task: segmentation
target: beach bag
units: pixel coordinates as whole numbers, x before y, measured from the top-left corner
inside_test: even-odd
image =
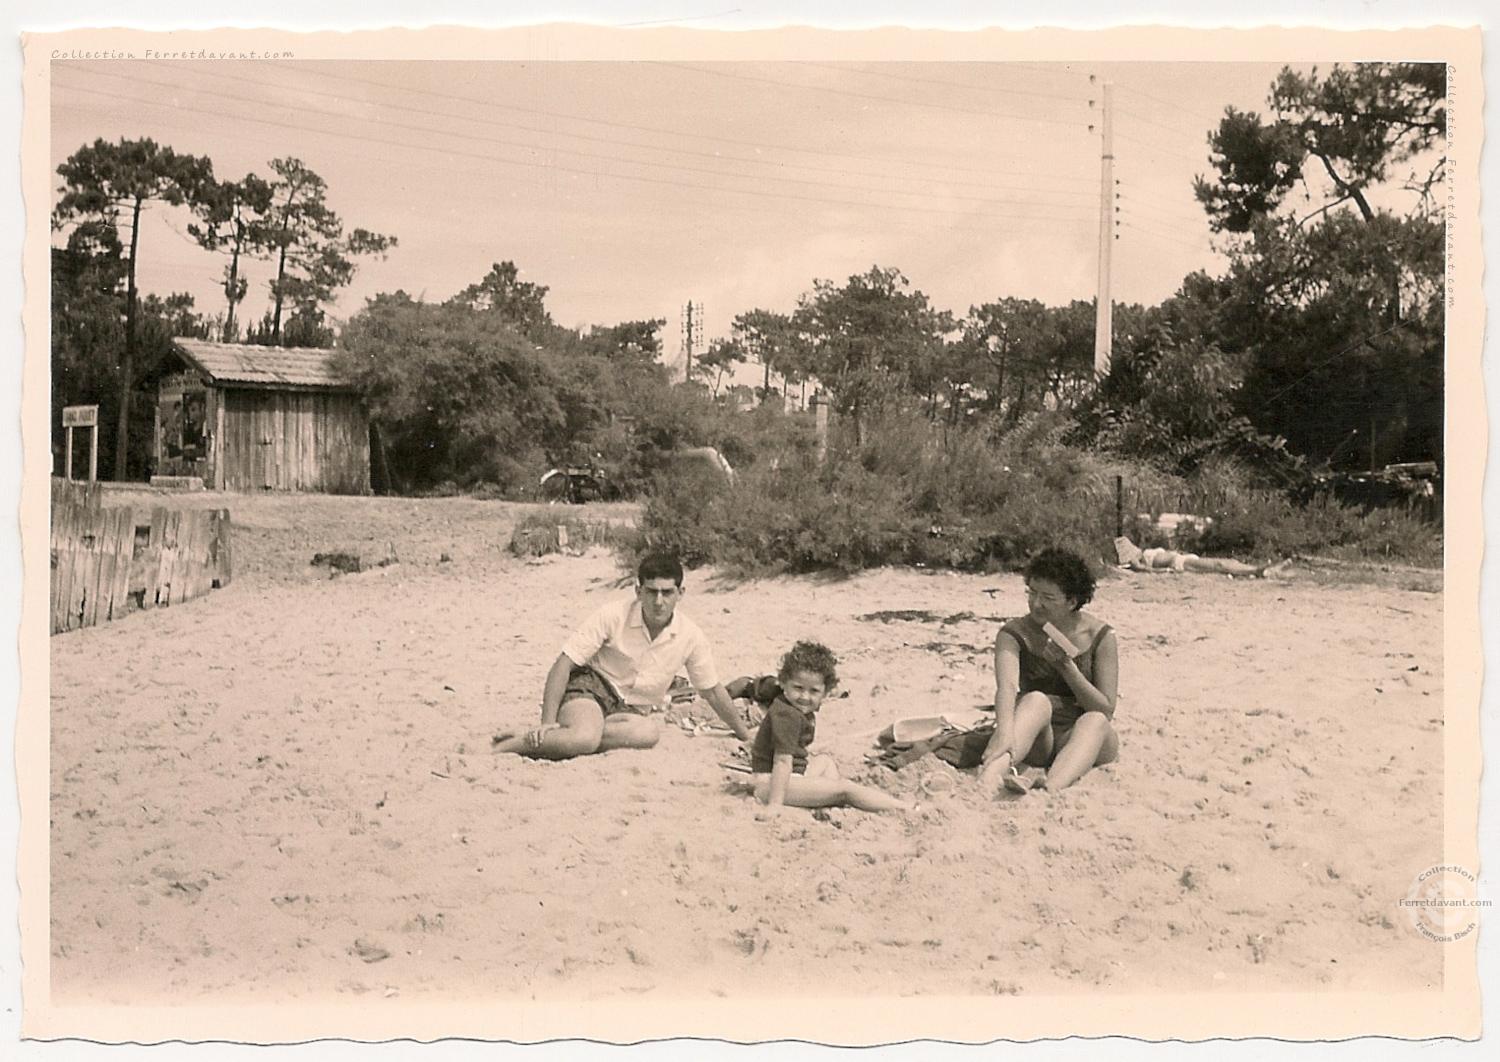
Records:
[[[956,768],[973,768],[981,764],[984,751],[995,732],[992,711],[982,708],[945,713],[941,715],[898,720],[883,730],[877,738],[879,749],[867,757],[868,761],[897,770],[931,753]]]

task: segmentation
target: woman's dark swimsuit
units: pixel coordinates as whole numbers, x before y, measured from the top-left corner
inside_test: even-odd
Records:
[[[1040,692],[1054,698],[1051,725],[1055,728],[1070,728],[1085,712],[1078,704],[1074,692],[1062,675],[1042,656],[1042,650],[1048,640],[1041,627],[1029,615],[1008,621],[1000,631],[1010,634],[1019,644],[1019,693]],[[1089,645],[1074,661],[1090,684],[1095,682],[1095,662],[1098,648],[1103,638],[1111,629],[1108,624],[1102,624]]]

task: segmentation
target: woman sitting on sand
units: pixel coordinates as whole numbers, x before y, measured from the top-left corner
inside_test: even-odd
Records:
[[[982,779],[990,786],[1023,793],[1040,785],[1059,790],[1073,784],[1093,766],[1115,761],[1120,743],[1112,723],[1118,684],[1117,639],[1109,626],[1081,608],[1093,599],[1096,582],[1083,558],[1066,550],[1045,549],[1032,559],[1025,571],[1028,615],[1006,622],[997,635],[995,649],[996,697],[996,730],[983,755]]]

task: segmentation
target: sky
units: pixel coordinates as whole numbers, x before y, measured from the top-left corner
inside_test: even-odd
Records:
[[[1278,64],[1187,63],[601,62],[312,61],[292,59],[258,62],[68,61],[53,63],[50,150],[53,168],[93,139],[151,138],[180,152],[209,156],[220,179],[269,173],[270,158],[297,157],[328,181],[328,202],[347,224],[398,237],[385,260],[366,259],[329,311],[344,320],[376,293],[397,290],[438,302],[483,277],[493,262],[513,259],[525,280],[546,285],[553,319],[570,327],[661,317],[667,356],[680,357],[683,304],[702,304],[705,340],[728,333],[733,315],[755,308],[789,312],[817,277],[841,281],[876,264],[897,267],[938,306],[962,315],[973,305],[1013,295],[1058,305],[1096,294],[1104,83],[1113,85],[1118,220],[1113,287],[1115,302],[1157,303],[1174,292],[1187,272],[1223,268],[1191,185],[1208,167],[1206,137],[1228,106],[1261,110]],[[140,283],[145,292],[191,292],[201,313],[222,313],[221,259],[194,245],[184,209],[156,206],[142,228]],[[240,319],[257,319],[268,304],[269,263],[252,263]]]

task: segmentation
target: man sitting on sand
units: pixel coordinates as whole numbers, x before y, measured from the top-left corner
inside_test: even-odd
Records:
[[[651,553],[639,563],[636,596],[604,605],[568,638],[546,677],[539,727],[518,735],[500,734],[492,742],[496,752],[557,760],[619,748],[651,748],[660,738],[659,726],[645,713],[666,702],[672,680],[685,666],[689,680],[738,738],[747,742],[751,735],[718,678],[710,646],[700,627],[676,609],[682,594],[683,568],[674,556]]]
[[[1140,549],[1127,537],[1117,537],[1114,542],[1120,565],[1134,571],[1154,573],[1177,572],[1194,572],[1246,577],[1265,578],[1278,574],[1290,564],[1289,560],[1257,566],[1226,558],[1202,557],[1196,554],[1163,548]]]

